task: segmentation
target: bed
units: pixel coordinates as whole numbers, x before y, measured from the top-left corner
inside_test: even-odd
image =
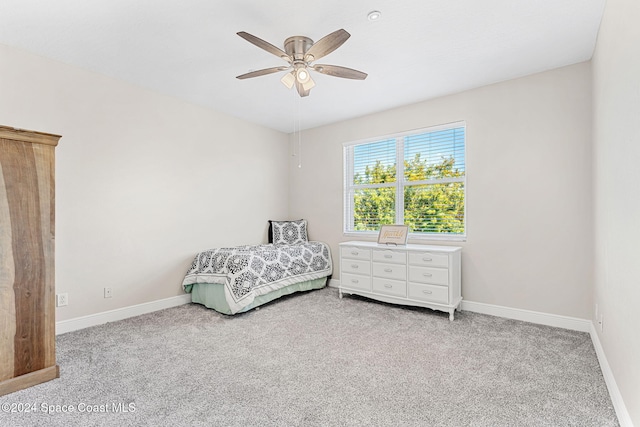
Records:
[[[245,312],[282,296],[297,292],[319,289],[325,286],[328,278],[332,272],[332,265],[330,249],[326,243],[307,240],[306,220],[296,221],[270,221],[269,234],[270,244],[216,248],[199,252],[195,257],[182,283],[184,291],[192,294],[192,302],[200,304],[224,314],[235,314]]]

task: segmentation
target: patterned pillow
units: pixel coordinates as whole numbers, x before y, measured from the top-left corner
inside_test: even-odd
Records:
[[[270,220],[269,235],[269,243],[278,244],[287,244],[291,245],[304,243],[308,242],[307,229],[307,224],[306,220],[302,219],[301,220],[291,221],[276,221]]]

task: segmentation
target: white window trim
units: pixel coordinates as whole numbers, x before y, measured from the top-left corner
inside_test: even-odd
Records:
[[[352,204],[353,198],[347,189],[354,190],[350,182],[353,176],[353,162],[349,154],[353,151],[348,148],[354,146],[389,139],[396,139],[396,159],[400,159],[403,152],[404,137],[420,133],[436,132],[442,130],[460,127],[465,128],[465,148],[464,153],[465,173],[464,177],[439,180],[433,180],[419,181],[407,183],[399,179],[392,183],[376,184],[362,184],[356,188],[373,188],[396,187],[396,218],[400,224],[404,223],[404,207],[399,201],[401,189],[405,186],[412,185],[457,182],[463,182],[465,194],[464,202],[464,234],[426,233],[409,233],[409,239],[414,240],[454,241],[458,242],[467,240],[468,231],[467,212],[467,156],[468,138],[465,121],[459,121],[450,123],[423,128],[348,142],[343,143],[343,236],[375,239],[378,235],[378,231],[349,231],[353,226],[353,208]],[[404,162],[396,160],[396,177],[404,177]]]

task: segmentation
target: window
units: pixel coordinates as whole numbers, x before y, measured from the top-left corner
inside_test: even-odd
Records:
[[[435,127],[364,141],[353,142],[344,144],[344,193],[345,197],[344,222],[344,233],[377,234],[381,224],[404,224],[409,226],[412,237],[461,239],[465,237],[465,123],[457,123]]]

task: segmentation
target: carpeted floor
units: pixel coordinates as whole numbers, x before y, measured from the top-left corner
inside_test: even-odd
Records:
[[[61,378],[0,398],[0,426],[492,426],[618,426],[617,420],[588,334],[465,312],[458,314],[452,323],[446,314],[425,309],[398,307],[357,297],[338,298],[336,289],[327,288],[284,298],[234,318],[191,304],[58,336],[57,347]]]

